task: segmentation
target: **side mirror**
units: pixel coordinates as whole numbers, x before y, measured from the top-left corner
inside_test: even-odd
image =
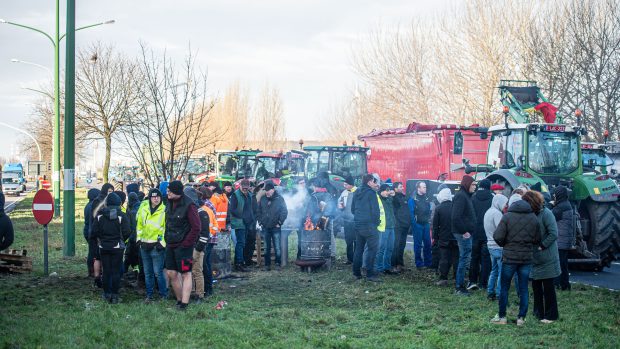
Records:
[[[454,155],[461,155],[463,152],[463,146],[464,140],[462,132],[459,131],[454,134],[453,151]]]

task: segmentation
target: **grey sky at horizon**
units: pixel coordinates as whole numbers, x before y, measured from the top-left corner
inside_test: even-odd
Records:
[[[342,1],[310,0],[296,1],[272,0],[259,2],[246,0],[216,1],[201,1],[195,0],[170,3],[164,0],[144,1],[130,1],[110,0],[103,6],[91,1],[77,3],[76,23],[78,27],[114,18],[117,23],[81,31],[77,35],[76,49],[86,48],[93,42],[112,43],[120,51],[129,56],[138,56],[140,40],[159,53],[165,51],[179,62],[187,52],[189,46],[198,53],[197,67],[208,70],[211,96],[220,96],[229,84],[238,81],[251,92],[251,97],[256,98],[261,87],[267,82],[279,89],[283,102],[287,127],[287,139],[312,138],[319,137],[312,122],[330,111],[330,107],[347,97],[357,80],[350,66],[351,49],[357,45],[362,37],[379,26],[394,26],[408,23],[412,20],[432,17],[449,6],[450,0],[441,0],[431,3],[419,0],[407,1]],[[48,72],[38,67],[11,62],[12,58],[33,62],[53,69],[53,47],[43,35],[7,24],[0,24],[0,73],[3,78],[0,82],[0,120],[20,128],[31,114],[32,105],[40,99],[40,95],[21,87],[38,88],[51,83]],[[41,0],[23,1],[4,1],[0,9],[0,18],[36,27],[52,35],[54,28],[54,2]],[[0,156],[11,156],[11,147],[24,136],[0,126]],[[64,33],[65,2],[61,0],[61,34]],[[61,68],[64,67],[64,43],[61,47]]]

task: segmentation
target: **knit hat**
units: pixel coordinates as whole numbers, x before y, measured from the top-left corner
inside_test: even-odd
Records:
[[[537,182],[537,183],[531,186],[530,189],[537,192],[542,193],[542,186],[541,182]]]
[[[176,181],[171,181],[168,186],[168,190],[174,194],[177,195],[183,195],[183,185],[181,181],[175,180]]]
[[[270,181],[266,181],[264,185],[264,190],[267,191],[274,189],[275,189],[275,188],[274,184]]]
[[[121,205],[124,204],[127,198],[127,195],[122,191],[114,191],[115,194],[117,194],[121,201]]]
[[[143,201],[145,197],[145,193],[141,191],[138,191],[137,194],[139,200],[142,201]]]
[[[354,184],[354,178],[350,175],[349,175],[345,178],[344,182],[349,185],[353,186]]]
[[[393,179],[389,178],[385,181],[385,185],[386,184],[391,187],[393,186],[392,180]]]
[[[162,197],[162,195],[161,191],[156,188],[153,188],[149,191],[148,196],[149,198],[154,197]]]
[[[497,184],[492,184],[490,188],[490,190],[494,191],[499,190],[503,190],[506,188],[500,184],[495,183]]]
[[[95,199],[99,196],[101,190],[94,188],[91,189],[90,188],[87,194],[88,200],[91,201]]]
[[[121,200],[119,196],[115,193],[114,192],[107,195],[106,204],[108,206],[120,206],[121,204]]]
[[[466,175],[464,175],[461,181],[461,187],[462,187],[467,190],[469,190],[472,184],[475,180],[472,176]]]
[[[140,188],[139,184],[135,183],[131,183],[126,186],[126,191],[128,194],[133,192],[137,193],[138,192]]]
[[[101,192],[105,194],[103,195],[107,195],[107,194],[110,189],[114,190],[114,186],[113,185],[109,183],[104,183],[101,188]]]
[[[232,183],[229,181],[225,181],[224,183],[223,181],[222,187],[231,186],[232,188]]]
[[[391,190],[390,186],[389,185],[384,183],[384,184],[381,185],[379,189],[379,193],[384,192],[382,191],[387,191]]]
[[[491,186],[491,181],[487,179],[484,179],[479,182],[478,187],[480,189],[490,190]]]

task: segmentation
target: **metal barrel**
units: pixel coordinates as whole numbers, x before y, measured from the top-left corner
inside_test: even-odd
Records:
[[[231,244],[231,237],[230,233],[219,233],[218,236],[218,242],[213,248],[211,255],[212,272],[214,279],[219,279],[224,278],[230,275],[232,271]]]
[[[301,253],[300,260],[306,260],[329,259],[331,254],[330,251],[331,241],[330,232],[325,230],[304,230],[301,232],[300,243]]]

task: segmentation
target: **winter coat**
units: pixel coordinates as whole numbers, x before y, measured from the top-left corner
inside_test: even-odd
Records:
[[[475,233],[476,217],[471,198],[471,194],[462,185],[454,196],[452,202],[453,202],[452,219],[452,232],[462,235],[467,232],[473,235]]]
[[[535,247],[533,258],[533,267],[530,276],[533,280],[538,280],[554,278],[561,274],[557,241],[558,230],[555,218],[550,210],[545,208],[538,215],[539,222],[541,230],[541,241],[539,245],[540,249]]]
[[[231,225],[233,229],[245,229],[252,224],[255,220],[254,213],[252,207],[252,193],[248,191],[248,195],[244,195],[241,191],[241,189],[238,189],[230,196],[229,201],[229,214],[231,217]]]
[[[126,214],[122,212],[119,206],[110,206],[99,210],[96,217],[93,219],[90,239],[96,241],[100,249],[109,250],[123,250],[125,246],[125,242],[129,237],[131,232],[129,220]]]
[[[13,243],[14,239],[14,231],[12,223],[10,219],[4,210],[5,202],[5,198],[4,194],[0,191],[0,251],[6,249]]]
[[[201,232],[201,222],[195,202],[186,195],[183,195],[180,199],[173,201],[169,200],[166,206],[166,212],[165,223],[166,225],[165,238],[168,247],[173,248],[181,247],[186,248],[194,247],[195,244]]]
[[[203,207],[203,203],[198,199],[198,195],[196,190],[192,188],[188,187],[184,189],[184,193],[194,204],[197,209],[197,213],[200,220],[200,229],[198,239],[195,243],[195,250],[199,252],[204,251],[205,247],[208,242],[210,238],[210,228],[211,224],[209,214]]]
[[[538,217],[533,213],[530,205],[526,201],[520,200],[509,207],[508,211],[502,218],[494,234],[494,239],[499,246],[503,247],[503,262],[515,264],[531,264],[533,259],[533,253],[535,248],[537,248],[541,240],[540,227]]]
[[[357,190],[352,202],[351,208],[354,216],[354,222],[356,226],[369,226],[376,228],[380,223],[380,210],[376,192],[366,184],[363,184],[361,188]]]
[[[432,211],[431,200],[427,195],[420,195],[416,193],[415,196],[411,197],[408,201],[408,205],[411,218],[412,216],[412,223],[420,224],[421,225],[430,223]]]
[[[137,213],[141,204],[140,200],[138,198],[137,194],[131,192],[128,197],[128,205],[126,214],[127,214],[129,220],[131,233],[130,241],[134,243],[136,242]]]
[[[266,229],[281,227],[284,223],[288,214],[287,204],[281,195],[274,191],[273,195],[270,198],[265,195],[261,198],[258,207],[258,221],[261,226]]]
[[[137,241],[140,241],[143,247],[147,248],[155,247],[158,243],[164,248],[166,245],[164,237],[165,233],[165,216],[166,207],[162,202],[153,210],[151,209],[149,200],[144,200],[138,211],[137,216],[136,230],[137,236]]]
[[[491,208],[488,209],[484,216],[484,224],[485,234],[487,238],[487,247],[490,249],[501,249],[501,247],[497,244],[493,238],[493,235],[497,228],[503,216],[503,211],[509,199],[505,196],[500,194],[493,197],[492,204]]]
[[[450,247],[450,241],[455,240],[454,236],[452,233],[452,221],[451,223],[453,204],[450,189],[444,189],[438,194],[437,199],[439,203],[433,216],[432,228],[433,236],[433,240],[438,242],[439,247]]]
[[[409,228],[411,225],[411,215],[409,209],[407,196],[401,193],[396,193],[393,199],[393,203],[395,219],[395,226],[398,228]]]
[[[490,190],[481,188],[476,191],[472,196],[472,204],[475,212],[476,218],[476,224],[473,236],[474,240],[481,241],[486,241],[487,238],[484,227],[484,216],[488,209],[491,207],[493,198],[494,198],[493,194]]]
[[[354,187],[350,190],[343,190],[340,196],[338,201],[344,205],[341,216],[345,222],[353,222],[354,218],[351,208],[353,198],[358,187]]]
[[[557,223],[558,233],[558,248],[564,250],[570,250],[574,245],[575,238],[574,235],[575,228],[574,227],[574,213],[573,208],[568,200],[564,200],[556,204],[552,211]]]
[[[92,211],[93,207],[92,204],[95,199],[99,196],[101,190],[95,189],[90,189],[87,194],[88,202],[84,209],[84,223],[83,234],[85,239],[89,241],[90,229],[90,225],[92,221]]]
[[[310,216],[312,223],[316,225],[322,216],[330,217],[333,208],[333,204],[331,195],[324,189],[321,191],[316,191],[309,195],[307,202],[306,209],[306,217]],[[321,209],[321,202],[326,203],[322,211]]]
[[[393,197],[389,197],[385,198],[381,196],[380,197],[383,206],[385,218],[385,223],[386,221],[385,228],[388,229],[394,229],[395,227],[395,221],[393,203]]]

